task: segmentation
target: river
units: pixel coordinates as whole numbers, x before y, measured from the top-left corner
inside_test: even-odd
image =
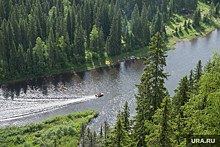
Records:
[[[122,107],[127,99],[130,109],[131,117],[136,114],[135,109],[136,105],[135,95],[138,91],[134,84],[138,84],[140,82],[140,78],[143,73],[143,60],[135,60],[137,61],[120,62],[120,64],[114,66],[77,73],[67,73],[54,75],[38,78],[34,78],[24,81],[3,85],[0,89],[0,127],[4,127],[7,125],[23,125],[29,122],[37,123],[56,115],[64,115],[81,111],[94,109],[100,111],[100,115],[89,123],[89,127],[93,130],[98,131],[101,124],[107,118],[111,126],[115,124],[117,112]],[[171,75],[166,82],[165,85],[168,89],[171,96],[173,96],[179,81],[183,76],[188,75],[190,70],[195,68],[198,61],[201,59],[203,67],[213,54],[211,50],[218,51],[220,44],[220,30],[217,29],[203,38],[198,38],[190,42],[188,41],[179,42],[173,47],[177,48],[174,50],[166,51],[168,56],[166,60],[167,64],[165,68],[165,72],[169,72]],[[100,92],[104,92],[104,96],[97,99],[94,95]]]

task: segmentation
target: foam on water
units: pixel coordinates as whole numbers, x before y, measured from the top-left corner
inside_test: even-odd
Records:
[[[69,96],[68,99],[62,99],[48,98],[50,99],[43,98],[39,99],[31,98],[33,99],[27,98],[16,98],[13,100],[0,99],[0,122],[3,121],[15,119],[23,117],[28,115],[32,115],[38,113],[49,111],[63,107],[73,103],[77,103],[86,101],[97,98],[93,95],[89,95],[91,96],[86,96],[79,98],[72,98],[72,100]]]

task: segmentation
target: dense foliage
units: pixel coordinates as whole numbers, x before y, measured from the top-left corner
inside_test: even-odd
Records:
[[[41,75],[48,72],[77,68],[86,63],[91,63],[96,60],[110,56],[118,55],[124,52],[128,52],[148,45],[152,36],[157,32],[161,33],[163,37],[166,37],[165,22],[175,13],[190,12],[196,9],[197,4],[197,0],[183,1],[185,0],[128,0],[96,0],[92,1],[88,0],[36,0],[0,0],[0,47],[0,81],[8,81],[14,79],[19,79],[33,75]],[[216,1],[213,5],[215,7]]]
[[[54,146],[71,147],[77,146],[80,137],[82,133],[82,132],[81,128],[82,124],[87,124],[92,118],[96,117],[99,113],[98,111],[90,110],[88,111],[84,111],[72,114],[69,114],[65,116],[55,116],[40,123],[35,124],[33,123],[29,123],[24,126],[15,126],[9,127],[8,125],[5,129],[0,129],[0,146],[3,147],[10,147],[17,146],[22,147],[41,146],[50,147]]]

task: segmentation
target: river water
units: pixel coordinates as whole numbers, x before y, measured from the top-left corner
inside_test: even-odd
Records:
[[[38,78],[33,78],[25,81],[3,85],[0,89],[0,127],[4,127],[8,125],[23,125],[29,122],[37,123],[57,115],[63,115],[91,109],[100,111],[100,115],[89,123],[89,127],[93,130],[98,131],[101,124],[107,118],[111,126],[115,124],[117,112],[122,107],[127,99],[130,109],[131,117],[136,114],[135,109],[136,105],[135,95],[138,91],[134,84],[138,84],[140,82],[140,78],[143,73],[143,60],[135,60],[137,61],[120,62],[120,64],[114,66],[78,73],[67,73],[54,75]],[[178,86],[179,79],[186,75],[189,75],[189,71],[195,68],[198,61],[201,59],[203,66],[213,55],[212,50],[215,51],[219,49],[220,45],[220,30],[216,29],[215,31],[203,38],[199,38],[190,42],[188,41],[179,42],[174,46],[176,49],[167,52],[168,56],[166,60],[167,64],[165,68],[165,72],[169,72],[171,75],[166,82],[165,85],[168,89],[171,96],[175,95],[173,90]],[[94,95],[100,92],[104,92],[104,96],[97,99]]]

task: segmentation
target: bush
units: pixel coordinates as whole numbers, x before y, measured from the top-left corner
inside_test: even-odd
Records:
[[[48,119],[44,121],[45,124],[49,124],[59,120],[61,119],[59,118],[63,116],[55,116],[53,117]]]
[[[44,131],[38,131],[35,133],[35,137],[40,137],[43,132]]]
[[[71,119],[73,118],[71,114],[68,114],[67,117]]]
[[[24,130],[22,131],[23,135],[24,133],[28,133],[36,130],[36,125],[33,123],[29,123],[24,126]]]
[[[81,116],[82,118],[81,113],[76,113],[78,114],[74,115],[74,118],[81,118]]]

